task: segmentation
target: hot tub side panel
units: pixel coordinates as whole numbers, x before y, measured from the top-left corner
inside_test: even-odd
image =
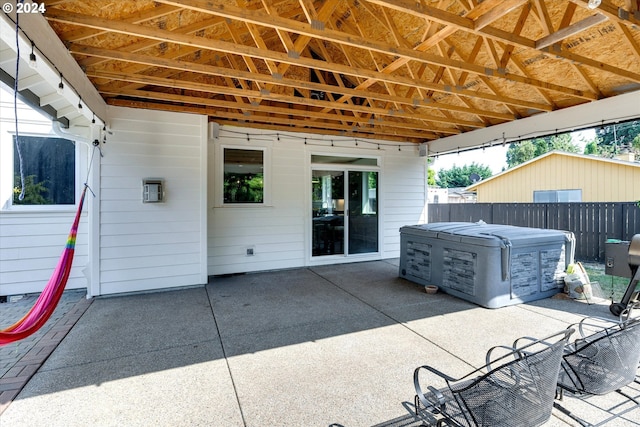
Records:
[[[439,286],[442,291],[488,308],[496,308],[549,297],[559,292],[563,287],[563,279],[567,264],[573,261],[568,255],[567,243],[572,239],[567,239],[565,233],[552,231],[548,233],[519,227],[498,228],[494,226],[480,229],[483,233],[475,233],[474,223],[466,231],[468,235],[459,235],[466,230],[456,223],[457,232],[442,232],[443,226],[439,226],[437,231],[415,227],[402,227],[401,232],[401,256],[399,272],[400,276],[419,284]],[[496,237],[497,233],[503,236],[511,234],[513,239]]]

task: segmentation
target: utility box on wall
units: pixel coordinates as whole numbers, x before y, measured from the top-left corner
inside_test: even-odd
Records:
[[[164,185],[162,179],[152,178],[143,179],[143,203],[160,203],[164,201]]]

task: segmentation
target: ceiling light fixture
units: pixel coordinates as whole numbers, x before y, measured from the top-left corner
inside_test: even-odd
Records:
[[[587,5],[589,9],[595,9],[599,7],[601,3],[601,0],[589,0]]]
[[[34,48],[35,48],[33,41],[31,44],[32,49],[30,54],[29,57],[29,67],[33,69],[36,69],[37,67],[36,57],[34,52]]]

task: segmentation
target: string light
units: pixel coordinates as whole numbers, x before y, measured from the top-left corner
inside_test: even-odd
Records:
[[[64,91],[64,86],[62,73],[60,73],[60,81],[58,85],[57,92],[59,95],[63,95]]]
[[[479,148],[494,147],[502,143],[503,147],[508,143],[515,143],[526,138],[533,138],[552,134],[554,132],[570,131],[574,132],[595,127],[609,125],[614,122],[610,119],[607,123],[603,120],[598,122],[579,126],[574,126],[569,129],[550,129],[546,131],[537,131],[522,135],[507,137],[503,131],[502,136],[473,147],[463,148],[459,147],[437,153],[431,152],[430,157],[455,153],[461,153],[474,150]],[[398,144],[390,141],[386,142],[371,141],[357,138],[349,138],[348,140],[353,142],[356,147],[367,146],[377,147],[378,151],[385,147],[398,147]],[[305,145],[311,145],[327,147],[329,140],[322,138],[318,138],[298,136],[294,133],[287,135],[287,138],[296,139],[304,142]],[[262,133],[258,136],[254,135],[254,141],[259,140],[268,142],[280,137],[279,133]],[[230,129],[225,129],[225,134],[232,134],[226,138],[244,139],[246,133],[234,131]],[[637,116],[627,116],[615,119],[615,122],[620,122],[638,120]],[[403,145],[409,147],[414,147],[415,143],[408,143],[400,145],[400,152]],[[239,136],[233,137],[234,134]],[[335,144],[335,140],[331,140]]]
[[[36,69],[37,67],[36,56],[34,51],[35,47],[34,43],[32,41],[31,43],[31,52],[29,56],[29,67],[33,69]]]
[[[29,54],[28,66],[33,69],[38,69],[39,66],[44,67],[45,71],[51,69],[50,71],[57,72],[61,78],[55,88],[57,94],[63,96],[67,85],[80,97],[77,106],[78,113],[81,113],[85,110],[82,102],[82,98],[72,85],[68,81],[65,82],[62,73],[46,55],[44,52],[39,51],[39,59],[35,52],[37,49],[34,41],[30,39],[23,33],[22,34],[31,44],[31,51]],[[99,121],[104,124],[105,122],[98,117]],[[18,33],[20,29],[16,28],[16,33]],[[40,65],[39,61],[45,61]],[[93,123],[95,123],[95,113],[94,116]],[[16,81],[18,81],[18,76],[16,76]]]
[[[597,8],[600,6],[601,2],[601,0],[589,0],[587,6],[588,8],[592,10]]]

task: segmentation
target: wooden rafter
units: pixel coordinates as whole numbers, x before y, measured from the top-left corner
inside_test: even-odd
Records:
[[[125,4],[123,0],[113,0],[109,7],[89,13],[91,0],[47,1],[46,17],[108,104],[208,114],[211,120],[265,128],[416,142],[436,139],[582,103],[640,88],[640,17],[635,0],[604,0],[596,10],[587,9],[587,0],[419,0],[234,0],[162,0]],[[606,48],[591,49],[601,41]]]

